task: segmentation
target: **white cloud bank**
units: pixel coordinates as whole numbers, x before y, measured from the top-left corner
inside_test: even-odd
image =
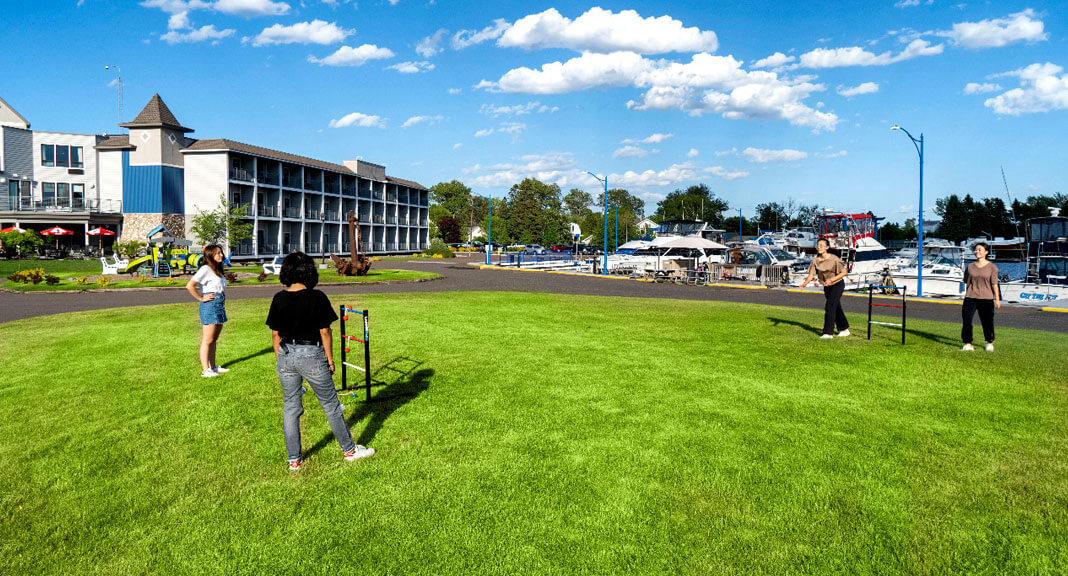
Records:
[[[970,82],[972,83],[967,83],[963,91],[965,95],[970,95],[994,92],[1003,89],[999,84],[993,83],[978,83]]]
[[[985,101],[984,105],[1000,115],[1018,116],[1023,114],[1042,113],[1057,110],[1068,110],[1068,74],[1063,73],[1063,67],[1047,62],[1042,64],[1036,63],[1017,70],[996,75],[996,77],[1017,77],[1021,87],[1009,90]]]
[[[761,149],[748,147],[741,152],[750,162],[759,163],[784,162],[795,162],[809,157],[807,152],[790,149],[783,149],[779,150],[769,149]]]
[[[944,45],[940,44],[932,46],[928,41],[921,39],[914,39],[901,52],[894,54],[890,51],[884,52],[878,55],[858,46],[838,48],[817,48],[801,55],[797,63],[793,67],[816,69],[859,66],[884,66],[924,56],[930,56],[940,54],[944,51]]]
[[[853,97],[858,95],[862,95],[876,93],[879,89],[879,84],[872,82],[865,82],[857,86],[853,87],[838,86],[837,91],[838,94],[846,97]]]
[[[605,53],[627,51],[643,54],[659,54],[671,52],[714,52],[718,46],[716,34],[711,31],[703,31],[695,27],[685,28],[681,22],[668,16],[642,18],[635,10],[622,10],[618,14],[595,6],[573,20],[563,16],[554,8],[523,17],[511,25],[500,35],[497,44],[503,47],[516,47],[525,49],[564,48],[585,52]]]
[[[375,127],[384,128],[385,124],[384,119],[375,115],[369,115],[357,112],[353,112],[338,119],[331,119],[328,125],[332,128],[340,128],[353,126],[368,127]]]
[[[207,25],[200,28],[184,33],[177,30],[172,30],[162,35],[160,39],[169,44],[192,43],[207,41],[217,42],[217,41],[234,35],[235,30],[231,29],[217,30],[214,25]]]
[[[324,66],[361,66],[370,60],[391,58],[395,55],[388,48],[380,47],[370,44],[365,44],[355,48],[348,46],[342,46],[334,53],[326,57],[321,59],[314,56],[309,56],[307,61]]]
[[[951,30],[938,32],[937,35],[949,38],[955,45],[971,50],[1002,47],[1021,42],[1034,43],[1047,40],[1048,36],[1044,31],[1044,23],[1038,19],[1035,11],[1030,8],[1003,18],[982,20],[977,22],[963,22],[954,24]]]
[[[427,72],[435,69],[435,65],[427,61],[419,61],[415,62],[411,61],[407,61],[396,64],[387,67],[387,69],[391,69],[403,74],[413,74],[423,72]]]
[[[302,22],[287,26],[275,24],[261,31],[251,42],[255,46],[294,44],[295,43],[328,45],[340,42],[356,31],[354,30],[341,28],[334,23],[321,20],[314,20],[310,22]]]

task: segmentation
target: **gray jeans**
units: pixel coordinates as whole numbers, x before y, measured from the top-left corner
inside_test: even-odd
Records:
[[[281,383],[284,404],[283,411],[283,427],[288,460],[295,460],[301,458],[301,443],[300,418],[304,412],[302,402],[302,379],[306,380],[318,399],[335,437],[344,452],[348,452],[355,449],[355,444],[345,420],[325,355],[324,349],[320,346],[284,344],[279,347],[277,363],[277,373]]]

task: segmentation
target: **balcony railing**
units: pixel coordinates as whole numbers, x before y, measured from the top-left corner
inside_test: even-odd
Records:
[[[301,219],[301,210],[298,208],[286,208],[283,212],[284,217],[288,218],[297,219]]]
[[[386,223],[391,224],[397,224],[397,220],[396,216],[387,216],[386,219]]]
[[[305,245],[305,252],[310,253],[320,253],[320,243],[316,242],[306,242]]]
[[[283,186],[290,188],[294,188],[298,189],[302,187],[302,179],[300,171],[284,173],[283,178]]]
[[[249,256],[254,254],[252,243],[243,244],[245,243],[232,247],[232,255],[243,256]]]
[[[379,214],[374,214],[373,221],[373,222],[381,224],[384,223],[384,218],[383,214],[377,213]]]
[[[251,169],[236,167],[230,167],[230,179],[233,180],[252,182],[254,179],[253,173]]]
[[[279,254],[278,245],[272,244],[263,244],[259,246],[259,254]]]
[[[335,221],[339,220],[339,212],[330,210],[325,211],[325,220],[330,221]]]
[[[398,195],[396,191],[389,191],[387,194],[387,200],[393,202],[397,202],[398,198]]]
[[[266,171],[260,170],[257,175],[257,180],[258,184],[277,186],[279,182],[277,171]]]
[[[385,251],[384,248],[384,244],[380,242],[376,242],[373,246],[373,251],[377,252],[381,252]]]
[[[253,213],[251,203],[241,202],[234,202],[232,200],[229,207],[234,208],[243,209],[243,214],[248,217],[251,217]]]
[[[375,199],[382,200],[384,197],[384,192],[380,189],[378,189],[373,191],[373,198]]]
[[[305,219],[309,219],[318,220],[321,214],[321,211],[317,209],[306,209],[305,212]]]
[[[99,200],[95,199],[83,200],[73,200],[68,203],[61,203],[53,199],[43,200],[23,197],[13,204],[10,200],[10,196],[0,196],[0,212],[58,212],[81,213],[122,213],[122,200]]]
[[[398,243],[387,243],[386,246],[387,251],[393,252],[398,250]]]
[[[324,243],[322,251],[324,253],[334,253],[338,251],[336,243]]]
[[[257,206],[257,212],[258,216],[263,217],[278,217],[278,207],[275,205],[266,205],[262,204]]]
[[[299,250],[299,245],[295,243],[285,243],[282,245],[283,253],[288,254]]]

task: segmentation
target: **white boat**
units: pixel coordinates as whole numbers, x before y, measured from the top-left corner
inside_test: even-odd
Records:
[[[724,262],[727,249],[725,245],[694,235],[689,236],[661,236],[649,241],[647,246],[636,249],[632,254],[616,254],[608,256],[607,265],[609,273],[628,274],[653,270],[662,270],[669,266],[684,268],[694,268],[698,266]]]
[[[848,273],[845,279],[847,288],[858,288],[868,283],[881,281],[884,270],[900,267],[903,261],[891,253],[888,249],[875,239],[875,217],[869,213],[849,214],[826,211],[819,219],[818,233],[820,239],[825,239],[830,243],[831,251],[845,261],[848,267]]]
[[[949,245],[941,246],[929,246],[925,243],[923,271],[923,296],[956,297],[964,297],[964,280],[963,247]],[[889,270],[895,285],[904,287],[909,295],[918,295],[917,261],[913,260],[909,265]]]
[[[816,243],[818,239],[818,235],[814,227],[800,227],[787,230],[785,233],[785,239],[786,243],[785,250],[795,255],[812,254],[816,254]]]
[[[1051,216],[1027,220],[1027,271],[1025,281],[1001,283],[1002,298],[1007,301],[1028,305],[1068,309],[1068,218],[1060,217],[1058,209],[1051,208]]]

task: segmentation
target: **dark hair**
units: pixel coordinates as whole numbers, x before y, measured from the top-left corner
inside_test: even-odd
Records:
[[[819,238],[817,241],[817,245],[821,242],[825,243],[825,244],[829,250],[830,246],[831,246],[829,240],[826,238]]]
[[[220,245],[216,244],[210,244],[204,247],[203,254],[205,265],[209,266],[214,273],[220,278],[224,276],[224,269],[222,263],[215,260],[215,254],[222,253],[222,249]]]
[[[990,249],[989,245],[985,242],[980,242],[976,243],[973,247],[973,253],[975,249],[976,248],[982,246],[986,251],[987,255],[988,254],[990,253]]]
[[[280,283],[287,287],[297,283],[303,284],[309,289],[313,288],[317,285],[319,278],[318,269],[313,259],[303,252],[292,252],[284,258],[279,276]]]

